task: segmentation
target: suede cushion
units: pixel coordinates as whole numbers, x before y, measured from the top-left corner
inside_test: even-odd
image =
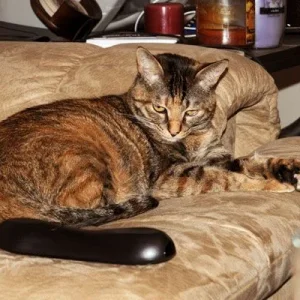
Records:
[[[178,254],[168,262],[156,265],[142,266],[123,266],[69,261],[56,259],[28,257],[0,251],[0,280],[1,298],[6,299],[53,299],[74,300],[89,299],[93,300],[134,299],[231,299],[247,300],[263,299],[275,292],[292,274],[291,254],[293,249],[291,239],[295,230],[300,227],[300,208],[299,193],[237,192],[233,193],[217,193],[167,200],[161,202],[158,208],[133,218],[105,225],[100,228],[117,227],[134,227],[143,226],[157,228],[166,232],[174,240]],[[260,149],[260,154],[271,156],[273,148],[279,156],[287,155],[290,143],[293,155],[299,157],[300,138],[289,138],[272,144]],[[277,143],[286,147],[277,147]]]
[[[238,299],[245,300],[262,299],[276,291],[291,275],[292,264],[290,258],[292,249],[291,240],[294,230],[300,226],[300,210],[299,195],[295,192],[290,194],[238,193],[213,194],[187,198],[174,199],[163,201],[157,209],[131,219],[114,223],[104,227],[121,227],[144,226],[157,228],[168,233],[175,243],[178,253],[170,262],[149,266],[124,266],[77,262],[62,260],[21,256],[0,251],[0,286],[2,299],[68,299],[72,300],[91,299],[103,300],[122,299]]]

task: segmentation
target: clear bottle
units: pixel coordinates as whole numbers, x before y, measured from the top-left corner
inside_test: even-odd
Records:
[[[206,46],[243,47],[251,46],[254,44],[255,22],[255,0],[197,0],[196,5],[197,29],[197,38],[199,43]]]
[[[255,20],[256,25],[255,34],[255,48],[272,48],[280,46],[281,42],[284,32],[286,21],[286,0],[256,0],[256,16]]]

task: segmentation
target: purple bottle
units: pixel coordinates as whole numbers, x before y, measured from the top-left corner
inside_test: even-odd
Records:
[[[286,0],[256,0],[255,3],[256,8],[255,19],[255,41],[254,48],[274,48],[280,46],[281,41],[284,31],[285,27],[286,13]]]

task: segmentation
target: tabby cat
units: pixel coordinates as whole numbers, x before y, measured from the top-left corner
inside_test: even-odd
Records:
[[[127,93],[117,96],[108,96],[98,99],[66,100],[27,109],[8,118],[0,123],[0,220],[22,217],[41,219],[79,226],[97,225],[122,218],[132,217],[157,206],[160,199],[221,191],[256,191],[261,190],[281,192],[293,191],[296,180],[293,175],[299,173],[300,161],[283,159],[251,157],[233,160],[222,144],[211,122],[216,108],[215,88],[227,71],[229,60],[222,60],[209,64],[202,64],[189,58],[172,54],[162,54],[154,56],[146,49],[139,47],[136,53],[138,73],[133,84]]]

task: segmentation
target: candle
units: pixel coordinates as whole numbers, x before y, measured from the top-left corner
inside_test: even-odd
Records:
[[[184,24],[184,6],[180,3],[152,3],[145,5],[145,31],[148,33],[154,34],[173,35],[177,35],[181,36],[183,34]]]

